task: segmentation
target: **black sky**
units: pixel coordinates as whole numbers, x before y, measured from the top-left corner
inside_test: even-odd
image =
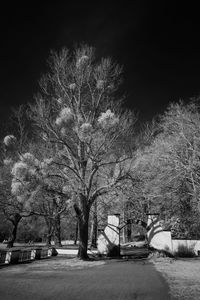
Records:
[[[56,2],[56,4],[50,2],[37,5],[29,2],[18,4],[14,6],[10,3],[1,8],[0,17],[0,38],[1,42],[0,53],[0,114],[1,122],[5,120],[10,112],[10,107],[31,101],[38,88],[38,81],[41,75],[45,70],[46,60],[51,49],[58,50],[63,46],[72,47],[75,43],[84,42],[97,48],[98,55],[111,56],[119,63],[124,65],[124,88],[128,94],[126,105],[140,112],[141,118],[148,119],[164,110],[169,102],[200,95],[200,20],[198,7],[194,5],[192,1],[186,3],[174,1],[145,1],[137,0],[127,4],[123,1],[118,4],[109,2],[99,2],[92,4],[83,1],[81,5],[74,1]]]

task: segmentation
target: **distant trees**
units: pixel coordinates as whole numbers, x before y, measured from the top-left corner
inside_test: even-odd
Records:
[[[3,144],[1,148],[0,176],[0,210],[4,215],[8,222],[12,223],[12,229],[11,234],[8,239],[8,247],[12,247],[16,239],[18,226],[20,221],[25,217],[29,217],[32,213],[28,208],[27,210],[26,202],[20,201],[16,194],[14,196],[11,190],[12,176],[11,172],[12,168],[15,163],[19,158],[20,152],[25,150],[27,146],[27,140],[28,142],[27,133],[28,131],[25,130],[25,112],[22,106],[17,109],[14,112],[12,120],[15,124],[14,131],[17,137],[17,138],[13,135],[7,135],[4,139]]]
[[[70,197],[69,192],[62,189],[62,182],[59,176],[56,176],[56,172],[53,160],[55,153],[53,148],[49,149],[48,145],[42,145],[38,139],[34,145],[30,145],[29,150],[31,152],[20,154],[20,159],[12,166],[12,180],[11,189],[13,194],[18,197],[19,201],[24,202],[32,214],[44,217],[47,228],[47,244],[50,245],[52,236],[56,236],[56,241],[61,247],[60,225],[61,219],[61,215],[66,212],[69,207]]]
[[[148,200],[149,209],[161,211],[161,214],[165,215],[169,218],[175,215],[181,219],[182,226],[186,234],[191,234],[194,229],[194,224],[199,224],[197,214],[199,205],[200,189],[200,171],[199,167],[200,149],[200,114],[198,102],[191,102],[187,105],[181,102],[169,106],[157,125],[157,133],[151,144],[138,153],[135,168],[135,173],[142,183],[143,193]]]
[[[11,181],[10,174],[7,172],[1,172],[1,175],[7,177],[6,181],[5,179],[4,179],[0,186],[1,187],[0,198],[0,210],[3,214],[6,220],[12,224],[12,229],[11,234],[8,238],[8,242],[7,246],[9,247],[13,247],[13,245],[16,239],[17,235],[18,226],[21,220],[32,215],[32,212],[26,209],[26,207],[23,203],[19,202],[16,198],[16,196],[12,195],[10,189]]]

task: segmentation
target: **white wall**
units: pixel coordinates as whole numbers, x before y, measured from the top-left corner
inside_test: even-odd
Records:
[[[151,246],[156,249],[161,250],[172,251],[172,247],[171,232],[169,231],[160,231],[162,232],[155,233],[151,240],[149,242],[150,246]]]
[[[174,254],[174,253],[178,251],[178,246],[182,245],[188,248],[192,248],[194,251],[196,255],[198,255],[198,251],[200,251],[200,240],[188,240],[172,239],[170,231],[163,231],[158,218],[158,215],[154,214],[150,214],[149,216],[148,214],[148,220],[147,224],[149,228],[147,235],[149,243],[149,245],[156,249],[161,250],[167,250]]]

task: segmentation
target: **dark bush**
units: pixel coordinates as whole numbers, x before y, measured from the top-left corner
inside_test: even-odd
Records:
[[[57,250],[53,247],[52,250],[52,256],[57,256],[58,254]]]
[[[120,256],[120,247],[116,245],[110,245],[108,249],[108,251],[107,256],[110,257],[115,257]]]
[[[195,257],[196,255],[192,247],[188,247],[184,245],[180,245],[179,244],[178,249],[175,253],[175,257]]]

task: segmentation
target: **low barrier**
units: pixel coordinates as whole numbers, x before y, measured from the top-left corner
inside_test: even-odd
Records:
[[[11,253],[10,251],[2,250],[0,252],[0,265],[4,264],[8,264],[10,263]]]
[[[0,249],[0,265],[16,264],[19,263],[27,262],[39,259],[49,258],[49,257],[57,255],[57,253],[55,249],[53,248],[49,248],[45,247],[47,248],[34,248],[14,249]]]
[[[155,249],[160,250],[164,250],[168,251],[173,254],[175,254],[178,250],[180,246],[193,250],[195,254],[199,256],[200,254],[200,240],[182,239],[177,239],[173,238],[170,231],[163,230],[158,217],[158,214],[148,214],[148,222],[147,224],[149,229],[147,233],[149,245]]]
[[[41,259],[48,258],[52,256],[53,249],[51,248],[37,248],[36,250],[36,254],[35,259]]]

